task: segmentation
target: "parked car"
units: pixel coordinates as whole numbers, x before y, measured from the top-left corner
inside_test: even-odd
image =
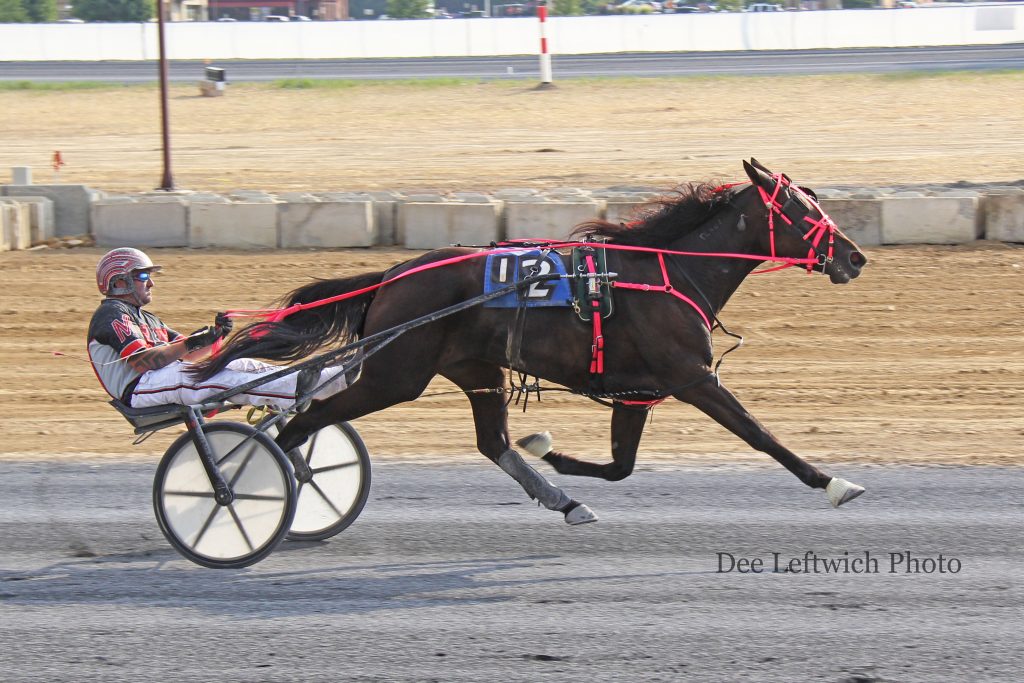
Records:
[[[748,6],[744,11],[749,12],[769,12],[784,11],[782,4],[763,3],[755,3]]]
[[[290,21],[297,22],[307,22],[312,21],[310,17],[302,15],[294,15],[290,17]]]
[[[263,21],[268,22],[274,22],[281,23],[290,22],[290,17],[283,15],[268,15],[264,17]]]
[[[662,3],[657,0],[626,0],[614,6],[613,12],[617,14],[642,13],[657,13],[662,11]]]

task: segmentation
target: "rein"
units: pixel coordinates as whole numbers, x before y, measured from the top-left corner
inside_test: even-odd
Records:
[[[481,251],[449,258],[415,267],[392,278],[370,286],[313,302],[301,303],[278,309],[232,309],[226,312],[227,317],[244,317],[261,318],[268,323],[277,322],[297,312],[341,301],[368,293],[417,273],[497,253],[505,253],[532,246],[554,249],[585,247],[658,254],[665,282],[661,285],[623,286],[624,282],[613,284],[628,289],[645,289],[668,292],[687,302],[697,310],[710,329],[708,318],[692,300],[671,288],[665,268],[663,255],[723,258],[774,262],[782,265],[752,273],[760,274],[800,265],[805,266],[810,274],[815,266],[820,266],[832,261],[836,226],[815,200],[792,183],[784,173],[771,175],[776,184],[771,196],[762,187],[756,186],[769,213],[770,256],[724,252],[696,252],[630,245],[544,239],[510,241],[498,246],[494,243]],[[803,219],[811,224],[811,228],[801,238],[810,244],[807,258],[779,256],[776,251],[774,218],[777,213],[787,225],[794,225],[777,198],[782,187],[787,187],[811,204],[823,216],[815,222],[805,212]],[[816,249],[826,231],[829,235],[827,254],[819,254]],[[721,186],[715,190],[722,191],[747,183],[734,183]]]

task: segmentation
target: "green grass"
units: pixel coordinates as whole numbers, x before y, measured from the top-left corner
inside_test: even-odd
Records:
[[[424,79],[366,80],[342,80],[302,78],[287,78],[266,83],[242,82],[232,86],[295,90],[347,90],[357,88],[408,88],[420,90],[487,85],[491,87],[521,88],[535,84],[530,79],[514,78],[476,78],[439,77]],[[673,76],[599,76],[567,77],[556,79],[556,83],[592,85],[597,84],[614,84],[621,87],[685,81],[688,85],[735,79],[756,79],[803,78],[799,76],[696,75],[677,75]],[[884,74],[838,74],[820,77],[837,79],[871,77],[886,81],[910,81],[930,79],[955,79],[1017,76],[1024,75],[1022,70],[1005,69],[986,71],[909,71]],[[40,82],[24,81],[0,81],[0,91],[28,91],[51,92],[132,88],[156,88],[156,82],[129,84],[93,81],[69,82]],[[190,84],[171,83],[172,88],[194,87]]]
[[[922,71],[901,71],[877,75],[881,80],[890,81],[909,81],[913,80],[963,78],[993,77],[1012,76],[1024,74],[1023,70],[1007,69],[998,69],[982,71],[956,71],[944,70]]]
[[[311,89],[340,90],[358,87],[413,87],[419,89],[427,89],[476,85],[489,81],[452,77],[436,77],[438,78],[418,79],[373,80],[342,80],[299,78],[280,79],[270,83],[270,87],[284,89]]]
[[[340,90],[359,88],[381,87],[427,89],[484,85],[499,87],[520,88],[535,84],[530,79],[516,78],[472,78],[441,77],[425,79],[365,80],[340,80],[301,78],[292,78],[277,80],[261,86],[277,89],[297,89]],[[696,74],[692,75],[647,76],[590,76],[557,78],[554,83],[591,85],[612,84],[619,87],[642,86],[660,83],[684,82],[691,85],[727,80],[744,80],[755,79],[770,80],[806,78],[798,75],[785,75],[755,76],[739,74],[717,75]],[[885,81],[905,81],[929,79],[958,79],[1013,76],[1022,75],[1024,71],[1007,69],[988,71],[912,71],[883,74],[839,74],[812,76],[816,78],[829,78],[839,80],[850,78],[875,78]],[[238,85],[257,85],[252,82]]]
[[[45,82],[23,81],[0,81],[0,91],[62,91],[108,89],[119,89],[125,87],[125,84],[92,81],[70,82]]]

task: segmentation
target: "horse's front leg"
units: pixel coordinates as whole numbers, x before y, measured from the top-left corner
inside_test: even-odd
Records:
[[[767,453],[811,488],[825,488],[833,507],[836,507],[855,498],[864,492],[863,488],[840,478],[829,476],[816,467],[808,463],[786,448],[755,418],[747,411],[733,394],[717,382],[713,376],[709,379],[676,394],[675,398],[693,405],[742,439],[755,449]]]
[[[543,459],[561,474],[602,478],[611,481],[619,481],[629,476],[633,470],[640,441],[649,411],[648,407],[641,407],[614,403],[611,428],[611,447],[613,459],[612,463],[598,464],[581,460],[552,449],[552,440],[549,431],[535,434],[519,439],[516,443],[532,454]]]

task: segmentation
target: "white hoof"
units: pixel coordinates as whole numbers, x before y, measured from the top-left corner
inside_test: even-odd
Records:
[[[579,525],[598,521],[598,516],[585,504],[579,503],[565,513],[565,520],[568,525]]]
[[[835,508],[860,496],[866,490],[862,487],[837,477],[833,477],[830,481],[826,488],[826,492],[833,507]]]
[[[550,432],[546,432],[537,433],[524,437],[516,441],[517,445],[523,448],[528,452],[538,458],[542,458],[552,450],[552,438]]]

